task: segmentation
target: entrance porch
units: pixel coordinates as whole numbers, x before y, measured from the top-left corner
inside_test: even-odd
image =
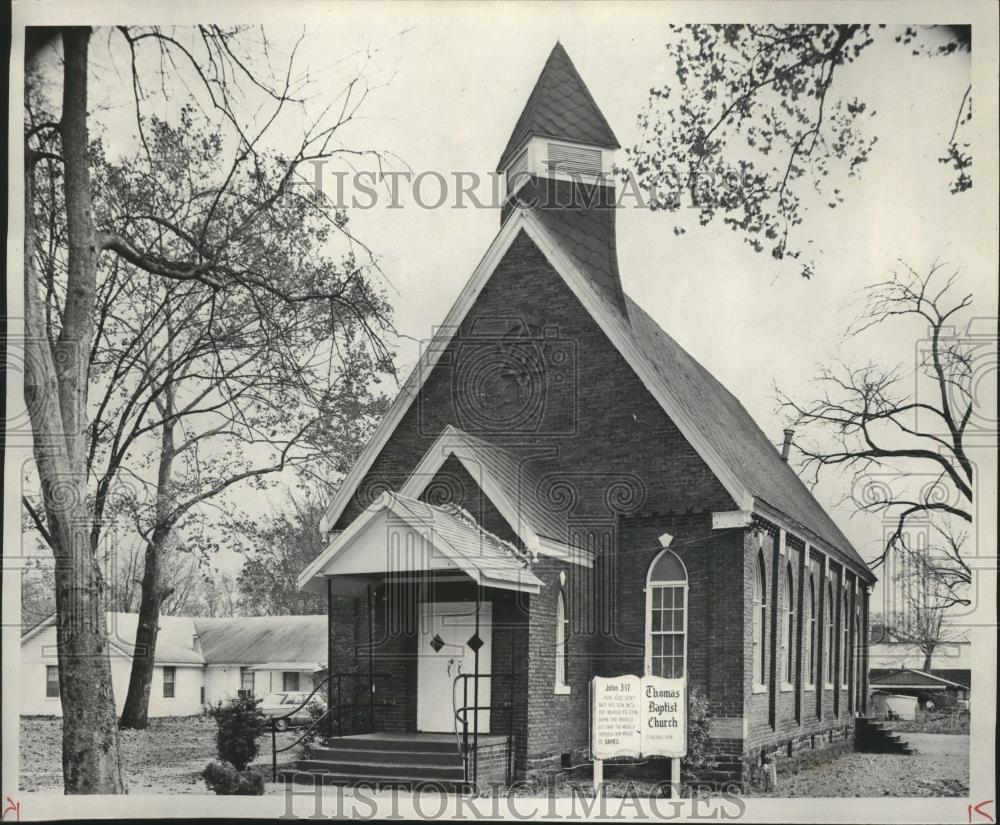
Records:
[[[328,696],[330,737],[317,758],[303,761],[303,771],[344,778],[414,781],[418,778],[468,782],[505,781],[512,776],[514,760],[526,750],[527,709],[524,702],[515,703],[516,685],[527,686],[528,599],[542,587],[519,548],[486,532],[465,512],[387,493],[351,524],[303,575],[303,587],[326,590],[329,601],[330,638]],[[412,772],[421,761],[420,753],[431,774]]]

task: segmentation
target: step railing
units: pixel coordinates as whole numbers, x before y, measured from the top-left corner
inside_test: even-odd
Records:
[[[384,673],[352,672],[331,673],[318,683],[304,700],[284,714],[269,717],[268,721],[271,735],[272,757],[272,781],[277,781],[277,756],[295,747],[304,741],[320,724],[326,722],[326,736],[331,738],[333,723],[336,719],[338,737],[343,735],[343,721],[344,711],[367,707],[368,711],[369,732],[374,732],[375,722],[375,679],[392,679],[392,674]],[[324,686],[328,687],[326,709],[314,719],[297,739],[288,745],[278,748],[276,739],[279,722],[291,719],[308,706]],[[350,678],[364,678],[370,681],[367,701],[342,701],[342,690],[344,680]],[[331,703],[334,685],[336,689],[337,703]],[[292,726],[289,720],[282,728]]]
[[[454,722],[457,744],[463,760],[464,783],[476,785],[478,781],[479,733],[479,716],[482,711],[508,710],[508,720],[506,780],[510,785],[512,770],[513,738],[513,701],[479,705],[479,685],[481,680],[488,680],[492,683],[492,673],[484,674],[460,674],[454,678],[452,695],[454,714]],[[462,704],[457,706],[457,688],[460,680],[462,684]],[[470,734],[469,713],[473,713],[471,749],[469,740]],[[469,689],[469,680],[473,681],[472,694],[472,704],[470,704]]]

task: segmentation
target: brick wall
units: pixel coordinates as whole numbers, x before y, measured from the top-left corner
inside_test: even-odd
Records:
[[[744,761],[779,746],[790,747],[847,728],[849,704],[831,690],[805,691],[800,674],[790,690],[780,690],[784,567],[790,560],[797,580],[796,615],[802,617],[802,577],[814,564],[804,543],[790,535],[781,547],[776,526],[757,523],[766,533],[748,529],[711,530],[711,513],[736,508],[729,495],[529,239],[523,233],[512,245],[337,523],[341,530],[384,489],[399,489],[446,425],[453,424],[517,454],[540,470],[556,468],[556,484],[541,491],[546,505],[565,509],[571,542],[588,545],[594,557],[593,569],[542,557],[534,569],[544,585],[537,596],[494,595],[494,669],[507,674],[511,652],[518,664],[513,673],[516,774],[557,764],[565,752],[574,760],[586,754],[590,676],[644,672],[645,574],[659,550],[658,535],[668,532],[689,576],[687,663],[691,686],[705,692],[713,712],[712,734],[719,751]],[[432,503],[459,502],[490,531],[516,543],[516,537],[459,462],[448,460],[423,496]],[[763,549],[768,587],[767,690],[752,692],[752,597],[754,560]],[[555,693],[555,605],[560,586],[565,590],[570,618],[567,694]],[[496,353],[531,340],[510,368],[515,380],[481,380]],[[359,627],[357,617],[336,613],[335,646]],[[796,631],[793,647],[801,674],[803,651],[802,633]],[[511,683],[498,681],[492,695],[508,694]]]

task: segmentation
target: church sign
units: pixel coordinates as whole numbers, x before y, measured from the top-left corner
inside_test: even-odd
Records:
[[[601,760],[617,757],[641,757],[660,756],[678,758],[686,756],[686,680],[647,676],[626,675],[618,677],[595,677],[592,684],[591,745],[594,759]]]

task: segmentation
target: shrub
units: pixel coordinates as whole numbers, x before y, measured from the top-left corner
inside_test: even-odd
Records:
[[[697,687],[691,687],[689,691],[687,725],[687,756],[681,761],[682,783],[690,783],[699,779],[701,775],[715,767],[717,763],[712,751],[710,739],[710,724],[711,714],[708,700]]]
[[[212,762],[207,765],[202,774],[208,788],[218,795],[262,795],[264,791],[264,782],[263,777],[259,772],[251,770],[241,772],[225,761],[221,763]]]
[[[243,771],[258,755],[258,738],[264,733],[266,718],[259,708],[260,700],[252,697],[240,697],[231,699],[224,703],[220,702],[209,710],[217,725],[216,740],[218,756],[239,771]]]

